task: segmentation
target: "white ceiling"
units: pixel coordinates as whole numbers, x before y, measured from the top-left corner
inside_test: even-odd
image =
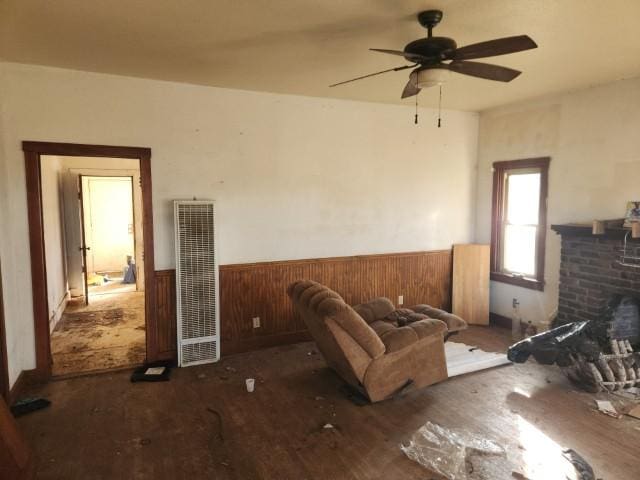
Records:
[[[330,89],[327,85],[353,77],[404,64],[402,58],[368,51],[368,47],[402,49],[405,44],[427,33],[415,20],[415,13],[430,8],[444,9],[444,18],[435,35],[454,37],[459,46],[505,36],[528,34],[538,43],[539,49],[486,60],[494,63],[522,70],[523,74],[508,85],[454,74],[443,90],[443,107],[467,110],[480,110],[511,102],[640,75],[640,0],[451,0],[445,1],[381,0],[0,0],[0,56],[3,60],[240,89],[379,102],[413,104],[413,99],[399,100],[409,71],[391,73]],[[420,105],[435,105],[438,93],[432,89],[420,93]]]

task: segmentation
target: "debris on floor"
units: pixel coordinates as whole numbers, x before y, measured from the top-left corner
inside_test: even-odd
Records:
[[[627,388],[627,389],[611,392],[614,394],[621,397],[632,400],[640,400],[640,388],[636,387]]]
[[[503,447],[488,439],[463,430],[450,429],[434,423],[428,422],[413,434],[407,446],[401,444],[400,447],[407,457],[433,472],[440,474],[449,480],[466,480],[470,478],[467,473],[474,473],[474,478],[481,478],[490,479],[501,478],[498,472],[489,472],[492,466],[497,467],[499,462],[483,460],[483,457],[506,457],[506,452]]]
[[[563,450],[563,457],[567,459],[574,467],[578,476],[578,480],[596,480],[596,478],[593,469],[583,457],[572,449]]]
[[[628,412],[627,411],[627,415],[633,417],[637,419],[640,419],[640,405],[637,405]]]
[[[255,379],[253,378],[248,378],[245,380],[247,392],[251,393],[254,391],[255,385]]]
[[[134,370],[130,379],[132,383],[139,382],[153,382],[168,381],[170,378],[171,369],[169,363],[165,362],[166,363],[157,363],[145,365]]]
[[[218,440],[222,443],[224,443],[223,424],[222,416],[219,411],[213,408],[209,407],[207,407],[207,411],[211,413],[216,417],[218,425],[218,432],[217,436]]]
[[[14,417],[19,417],[35,411],[43,409],[51,405],[51,403],[49,400],[42,398],[25,398],[18,401],[11,406],[10,409]]]
[[[92,287],[106,290],[90,295],[90,306],[85,305],[83,297],[75,297],[70,300],[60,320],[51,334],[52,374],[57,376],[124,367],[133,367],[143,364],[146,356],[144,292],[138,292],[134,290],[118,291],[107,289],[116,284],[110,282],[101,287]],[[123,287],[135,289],[135,285],[130,287]]]
[[[514,344],[508,349],[508,359],[516,363],[523,363],[531,356],[539,363],[545,365],[557,365],[569,379],[585,390],[594,393],[602,391],[617,392],[640,387],[640,358],[637,351],[640,338],[640,306],[635,298],[616,295],[610,301],[603,315],[592,320],[562,324],[548,331],[532,336]]]
[[[618,419],[622,416],[615,408],[611,402],[606,400],[596,400],[597,409],[602,413]]]
[[[100,286],[109,281],[107,277],[100,275],[94,273],[94,274],[88,276],[87,281],[87,285],[90,286]]]

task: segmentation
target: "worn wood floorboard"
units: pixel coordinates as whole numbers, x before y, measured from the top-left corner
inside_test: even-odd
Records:
[[[311,342],[235,355],[213,365],[174,370],[170,382],[130,384],[128,371],[55,381],[27,393],[50,398],[52,407],[20,418],[19,423],[37,454],[38,479],[219,479],[224,480],[269,479],[421,480],[439,478],[404,456],[398,446],[427,421],[467,429],[495,440],[507,449],[507,461],[500,476],[490,480],[510,479],[513,469],[528,474],[531,479],[550,480],[565,479],[560,449],[569,446],[583,455],[604,480],[637,480],[640,476],[640,421],[627,417],[617,420],[593,411],[593,396],[575,389],[555,367],[545,367],[532,363],[497,368],[464,376],[375,405],[355,406],[340,391],[341,381],[326,365]],[[484,350],[501,351],[510,343],[510,332],[493,327],[473,327],[452,340],[480,346]],[[256,377],[256,392],[247,394],[244,383],[246,377]],[[621,407],[617,397],[609,397]],[[329,422],[334,428],[321,428]]]

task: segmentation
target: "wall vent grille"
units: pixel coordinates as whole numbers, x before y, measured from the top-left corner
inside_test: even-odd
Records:
[[[178,366],[187,366],[214,362],[219,359],[219,318],[218,269],[216,251],[215,212],[213,201],[174,201],[175,226],[177,311],[178,323]]]

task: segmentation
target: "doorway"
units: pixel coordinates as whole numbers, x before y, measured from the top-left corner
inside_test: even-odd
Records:
[[[153,234],[151,204],[150,150],[142,148],[32,142],[23,142],[26,164],[34,314],[36,341],[36,372],[45,378],[121,368],[155,360],[157,353],[156,341],[154,272],[153,267]]]
[[[143,270],[143,249],[142,206],[138,160],[113,158],[77,157],[41,155],[40,160],[47,288],[50,313],[49,323],[53,376],[64,376],[138,365],[145,361],[145,347],[144,276],[136,273]]]

